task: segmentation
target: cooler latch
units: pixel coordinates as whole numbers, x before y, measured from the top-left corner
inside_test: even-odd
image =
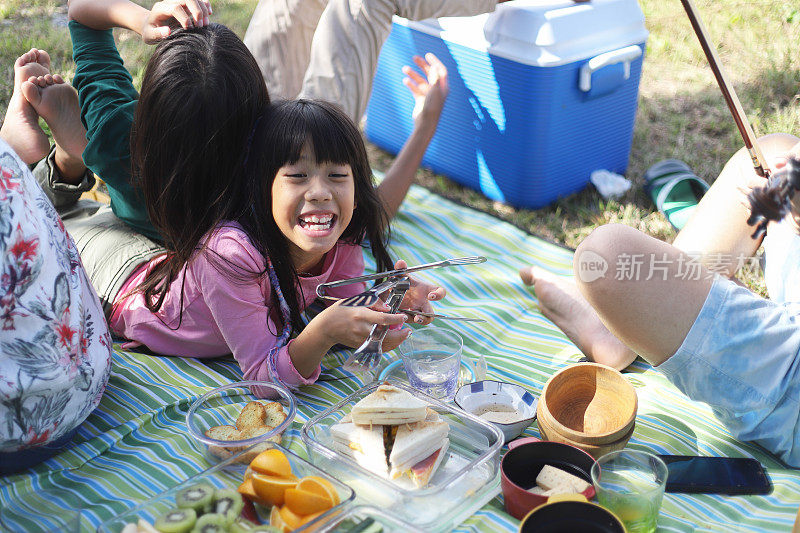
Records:
[[[581,67],[579,79],[579,87],[581,91],[603,94],[612,90],[630,77],[630,63],[642,55],[642,48],[637,45],[632,45],[623,48],[601,54],[592,58]],[[603,87],[597,87],[592,92],[593,78],[594,73],[600,76],[601,80],[595,80],[595,86],[599,82]],[[600,69],[606,69],[606,72],[600,73]]]

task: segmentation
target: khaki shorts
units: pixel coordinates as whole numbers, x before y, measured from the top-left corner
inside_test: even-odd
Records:
[[[85,270],[99,297],[105,314],[109,317],[114,299],[122,286],[139,265],[166,251],[162,246],[149,238],[137,232],[113,214],[110,206],[96,201],[80,199],[81,194],[90,190],[95,184],[95,177],[88,169],[80,185],[72,185],[60,182],[54,163],[54,149],[50,154],[36,165],[32,172],[54,206],[75,243]]]
[[[243,41],[254,55],[264,76],[270,97],[274,99],[310,98],[323,99],[336,103],[357,123],[364,114],[370,94],[380,51],[390,32],[393,14],[412,20],[451,16],[470,16],[495,10],[497,0],[260,0],[255,10]]]

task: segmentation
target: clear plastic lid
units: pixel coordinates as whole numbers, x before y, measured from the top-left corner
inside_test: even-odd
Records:
[[[340,422],[356,403],[376,390],[380,383],[374,383],[357,391],[332,407],[309,420],[302,428],[301,436],[309,451],[310,460],[354,489],[359,499],[386,510],[390,514],[428,531],[443,525],[453,526],[474,512],[499,491],[499,453],[503,443],[503,435],[499,429],[485,421],[454,406],[443,403],[399,382],[389,381],[392,385],[409,392],[426,401],[450,427],[448,436],[450,444],[440,465],[425,488],[416,489],[408,478],[389,480],[363,467],[350,457],[336,450],[330,428]]]

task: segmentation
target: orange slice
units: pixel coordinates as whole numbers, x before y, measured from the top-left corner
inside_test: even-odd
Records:
[[[270,505],[282,505],[284,502],[284,492],[288,489],[293,489],[297,484],[297,477],[285,478],[254,473],[247,481],[251,481],[254,492],[263,503]]]
[[[237,491],[244,496],[248,497],[252,501],[260,501],[260,499],[255,492],[251,479],[247,479],[238,487]]]
[[[268,449],[258,454],[250,463],[250,468],[254,471],[262,474],[286,478],[293,477],[290,462],[283,452],[276,449]]]
[[[309,515],[306,516],[302,518],[300,524],[301,526],[306,524],[310,522],[318,517],[324,513],[326,511],[320,511],[320,512]]]
[[[308,476],[301,479],[295,489],[311,492],[320,496],[328,498],[331,502],[331,507],[340,504],[340,499],[337,491],[331,482],[319,476]]]
[[[285,505],[280,508],[279,513],[285,524],[292,530],[299,528],[302,520],[302,516],[299,516],[293,512]]]
[[[328,496],[321,496],[312,492],[292,488],[285,491],[285,506],[297,515],[304,516],[320,512],[332,508],[332,503]]]
[[[280,510],[278,506],[273,506],[270,513],[269,525],[277,528],[281,530],[282,532],[287,533],[291,531],[291,528],[286,523],[283,519],[280,513]]]

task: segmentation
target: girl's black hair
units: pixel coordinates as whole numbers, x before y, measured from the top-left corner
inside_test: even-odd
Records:
[[[168,255],[148,275],[138,290],[144,293],[146,305],[153,313],[159,310],[171,284],[198,248],[204,235],[225,220],[237,219],[251,193],[243,176],[244,151],[257,116],[270,104],[264,80],[255,59],[236,34],[224,26],[213,23],[206,27],[178,31],[158,44],[146,67],[131,131],[132,184],[141,191],[151,221],[162,237]]]
[[[291,260],[288,242],[278,227],[272,215],[272,183],[281,167],[299,161],[304,146],[310,147],[318,163],[349,164],[354,178],[355,206],[352,218],[341,238],[343,242],[362,246],[368,241],[379,271],[391,269],[393,265],[386,248],[388,219],[384,206],[377,194],[362,137],[352,120],[336,105],[321,100],[294,100],[274,103],[259,121],[248,150],[248,162],[246,166],[247,187],[251,192],[249,207],[238,220],[259,252],[272,261],[283,294],[290,309],[290,319],[294,330],[299,331],[303,326],[298,291],[298,274]]]

